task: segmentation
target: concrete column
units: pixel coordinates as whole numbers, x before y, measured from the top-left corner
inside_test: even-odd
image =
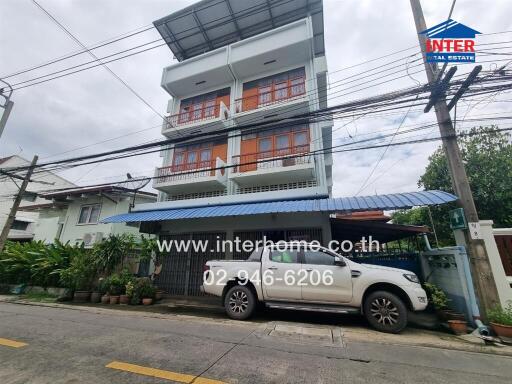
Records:
[[[233,229],[226,229],[226,242],[231,241],[231,243],[234,239],[234,233]],[[232,260],[233,258],[233,254],[232,250],[228,247],[227,246],[226,253],[226,259],[228,260]]]
[[[480,220],[481,235],[484,241],[487,250],[491,268],[492,270],[496,285],[501,306],[505,308],[508,304],[508,301],[512,301],[512,289],[505,273],[494,237],[492,225],[493,225],[493,220]],[[454,234],[457,245],[467,246],[462,230],[455,230]]]

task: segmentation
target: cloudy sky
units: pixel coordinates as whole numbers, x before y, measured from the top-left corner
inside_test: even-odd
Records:
[[[13,97],[15,107],[0,142],[0,157],[17,154],[29,159],[37,153],[43,161],[109,150],[160,138],[160,117],[126,89],[101,66],[80,73],[16,91]],[[418,44],[408,0],[324,0],[325,36],[329,72],[331,105],[425,82],[424,74],[407,62],[404,57],[416,51],[410,50],[401,54],[348,69],[344,68]],[[335,155],[334,165],[335,196],[411,191],[417,189],[417,182],[437,144],[433,143],[390,148],[385,154],[383,148]],[[87,46],[150,26],[153,21],[193,3],[183,0],[40,0],[38,1]],[[79,50],[79,46],[29,0],[1,0],[0,5],[0,78]],[[108,65],[162,115],[169,97],[159,85],[162,68],[173,62],[171,50],[164,46]],[[457,0],[452,17],[486,34],[477,38],[479,43],[501,42],[503,46],[512,39],[512,33],[491,34],[512,30],[512,2],[505,0],[483,1]],[[393,132],[405,117],[402,128],[434,121],[434,113],[426,114],[413,110],[405,116],[406,110],[391,116],[336,120],[334,130],[334,144],[367,138],[375,134]],[[62,172],[62,176],[81,185],[124,179],[126,172],[136,175],[150,175],[161,160],[156,153],[92,166],[86,166]],[[394,60],[403,77],[398,80],[355,92],[359,83],[346,83],[348,77]],[[485,100],[460,103],[458,115],[467,119],[459,128],[468,128],[475,123],[470,120],[507,111],[507,95],[498,95],[491,104]],[[94,51],[100,57],[160,38],[154,29]],[[432,26],[446,19],[452,2],[447,0],[422,0],[427,24]],[[81,54],[73,59],[6,79],[11,83],[17,83],[92,59]],[[481,58],[485,69],[493,69],[505,63],[503,55]],[[434,128],[414,134],[416,138],[438,135]],[[459,73],[471,70],[471,66],[461,66]],[[376,84],[378,76],[367,78]]]

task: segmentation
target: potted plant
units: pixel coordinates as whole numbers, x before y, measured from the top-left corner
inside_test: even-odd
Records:
[[[108,277],[106,278],[101,278],[100,280],[99,289],[101,296],[101,303],[104,304],[109,304],[110,300],[110,296],[109,296],[108,292],[110,285],[110,278]]]
[[[448,320],[448,324],[451,330],[457,335],[462,335],[467,333],[467,322],[464,320]]]
[[[123,292],[124,288],[123,282],[121,278],[118,274],[114,274],[110,276],[109,283],[109,288],[108,290],[110,298],[110,304],[118,304],[119,302],[120,296]]]
[[[488,316],[489,321],[492,328],[495,333],[501,338],[512,339],[512,301],[508,301],[508,306],[504,309],[500,306],[498,306],[493,309],[489,311]]]
[[[163,296],[165,293],[165,291],[160,289],[157,289],[156,287],[155,300],[155,301],[159,301],[162,300]]]
[[[73,297],[73,301],[78,302],[86,302],[90,300],[91,294],[91,289],[92,281],[95,275],[96,271],[92,263],[90,262],[88,253],[84,251],[75,253],[71,259],[69,267],[58,271],[60,278],[62,284],[74,292]]]
[[[464,314],[455,311],[449,308],[448,304],[450,300],[442,289],[431,283],[425,283],[424,286],[428,296],[429,302],[431,302],[433,305],[439,318],[445,322],[450,320],[454,320],[465,321],[465,317]]]
[[[142,300],[143,305],[150,305],[152,304],[155,297],[156,292],[156,288],[152,285],[151,280],[148,278],[141,278],[138,282],[137,287],[138,293]]]
[[[102,278],[101,277],[98,281],[98,282],[93,288],[93,290],[91,294],[91,302],[94,303],[98,303],[102,300],[101,299],[103,293],[101,291],[101,287],[104,279]]]
[[[128,298],[128,304],[130,304],[135,292],[135,285],[133,281],[130,281],[126,283],[125,288],[125,293]]]
[[[130,298],[127,292],[126,291],[126,287],[128,283],[133,282],[134,278],[132,274],[129,270],[125,268],[121,273],[120,276],[121,281],[123,285],[122,292],[121,292],[119,300],[120,304],[126,305],[130,303]]]

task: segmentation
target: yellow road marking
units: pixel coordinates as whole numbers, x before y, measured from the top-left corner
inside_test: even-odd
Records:
[[[115,369],[125,371],[142,375],[154,377],[178,382],[192,384],[190,383],[199,384],[227,384],[221,381],[185,374],[142,366],[138,365],[115,361],[114,361],[106,365],[107,368]]]
[[[12,340],[1,338],[0,339],[0,345],[16,348],[24,347],[25,346],[29,344],[21,342],[20,342]]]

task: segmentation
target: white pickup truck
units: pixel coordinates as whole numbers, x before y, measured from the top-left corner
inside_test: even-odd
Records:
[[[427,295],[422,288],[416,275],[410,271],[375,265],[359,264],[321,247],[313,247],[309,245],[279,244],[281,245],[257,249],[246,261],[234,260],[213,260],[206,263],[202,289],[205,293],[221,297],[228,317],[241,320],[249,318],[254,312],[259,302],[271,308],[340,313],[363,313],[372,327],[380,331],[394,333],[400,332],[407,324],[408,310],[415,311],[423,310],[427,305]]]

